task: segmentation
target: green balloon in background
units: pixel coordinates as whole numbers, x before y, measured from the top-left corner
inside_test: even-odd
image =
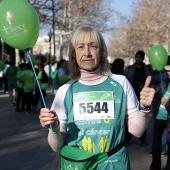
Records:
[[[68,80],[68,76],[64,75],[59,78],[59,82],[61,85],[65,84]]]
[[[3,0],[0,4],[0,36],[4,41],[6,43],[10,46],[17,49],[22,50],[24,50],[28,48],[32,48],[36,42],[38,38],[39,34],[39,19],[37,14],[33,6],[26,0]]]
[[[163,46],[159,45],[154,45],[156,46],[152,46],[149,51],[148,54],[149,61],[152,66],[158,71],[162,71],[167,63],[168,59],[168,54],[166,50]]]
[[[47,90],[48,86],[48,84],[46,83],[42,83],[41,86],[42,91],[43,90]]]
[[[0,60],[0,71],[4,70],[5,66],[4,62]]]

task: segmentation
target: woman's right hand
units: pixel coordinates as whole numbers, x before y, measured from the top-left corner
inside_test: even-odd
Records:
[[[40,122],[43,128],[44,127],[49,128],[50,126],[51,123],[53,129],[57,129],[58,125],[59,125],[59,121],[57,116],[55,112],[53,111],[51,111],[47,108],[41,108],[40,113],[40,117],[39,115]]]

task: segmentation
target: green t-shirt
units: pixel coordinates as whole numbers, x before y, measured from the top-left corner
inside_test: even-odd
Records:
[[[38,74],[38,78],[40,86],[42,90],[46,90],[48,87],[48,77],[46,73],[44,72],[46,71],[39,71]]]
[[[66,144],[70,146],[74,146],[96,154],[110,151],[112,149],[124,141],[125,137],[125,115],[128,113],[132,113],[138,110],[138,101],[134,92],[130,84],[124,76],[116,75],[111,76],[113,77],[105,77],[99,81],[89,83],[79,80],[75,81],[71,81],[64,85],[59,88],[55,98],[52,105],[51,110],[54,110],[56,112],[61,123],[65,123],[67,125]],[[123,148],[113,155],[110,156],[107,161],[98,165],[97,170],[130,170],[130,164],[128,155],[126,150],[123,146]]]
[[[23,89],[23,83],[21,82],[22,76],[23,71],[21,71],[20,68],[17,72],[17,76],[16,74],[17,80],[17,85],[18,87]]]
[[[43,71],[39,71],[37,76],[39,81],[40,86],[42,86],[42,80],[41,82],[42,76]]]
[[[35,77],[34,79],[34,74],[32,70],[24,70],[23,73],[22,77],[23,77],[24,84],[23,89],[24,87],[24,92],[28,92],[26,93],[33,91],[34,87],[34,81]]]
[[[55,65],[53,65],[51,69],[51,74],[50,75],[53,80],[56,76],[58,71],[57,69],[57,66]]]

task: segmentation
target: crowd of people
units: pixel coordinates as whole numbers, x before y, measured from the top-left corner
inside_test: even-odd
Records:
[[[8,54],[6,58],[4,60],[4,64],[5,66],[1,71],[0,89],[5,93],[9,94],[9,103],[11,106],[15,106],[15,111],[18,112],[24,112],[27,114],[33,114],[38,113],[38,112],[41,107],[45,107],[47,92],[46,94],[47,89],[51,89],[54,93],[61,85],[67,81],[68,81],[68,76],[67,61],[63,59],[58,63],[58,67],[55,69],[56,75],[52,76],[53,72],[51,70],[51,75],[43,68],[45,68],[45,64],[44,63],[40,63],[36,64],[33,63],[34,71],[33,71],[32,64],[29,62],[26,63],[24,59],[16,66],[15,60]],[[64,80],[63,78],[59,79],[59,78],[63,76],[64,76]],[[36,75],[36,77],[34,73],[34,72],[35,71]],[[39,86],[37,82],[37,81],[38,80],[39,84]],[[64,65],[63,63],[64,60]]]
[[[74,153],[66,156],[63,150],[77,148],[86,152],[100,156],[92,160],[94,165],[88,164],[88,168],[99,169],[105,169],[130,170],[130,163],[127,151],[125,146],[130,142],[132,136],[138,138],[141,144],[148,145],[147,137],[147,129],[150,115],[153,119],[153,127],[151,149],[149,152],[153,158],[150,166],[150,170],[161,170],[161,154],[167,155],[167,161],[166,170],[170,170],[170,140],[168,118],[168,114],[170,114],[169,104],[170,94],[170,86],[169,82],[170,76],[170,71],[164,69],[160,72],[156,70],[150,65],[144,64],[145,52],[141,50],[137,51],[134,57],[136,62],[133,65],[125,66],[125,61],[121,58],[116,58],[110,65],[107,60],[107,49],[102,35],[96,30],[87,26],[81,26],[74,32],[70,41],[69,50],[69,61],[63,59],[53,64],[48,74],[44,68],[44,64],[41,63],[35,68],[44,100],[46,99],[49,82],[52,82],[52,91],[54,98],[50,108],[45,108],[43,100],[30,63],[21,63],[16,68],[14,60],[10,59],[9,61],[4,62],[5,66],[0,83],[0,88],[9,93],[9,100],[11,105],[16,105],[15,112],[40,113],[40,121],[42,126],[49,129],[48,138],[48,142],[51,148],[56,152],[60,152],[61,158],[61,168],[64,170],[71,166],[73,169],[78,165],[73,163],[76,149]],[[66,159],[67,156],[72,158],[71,162]],[[107,153],[104,158],[101,153]],[[41,98],[41,104],[38,103]]]
[[[152,78],[150,86],[155,89],[155,93],[150,114],[153,119],[153,129],[152,136],[151,151],[148,152],[152,156],[152,160],[150,168],[152,170],[160,170],[161,168],[161,157],[162,155],[167,156],[167,161],[166,170],[170,169],[170,154],[168,141],[166,139],[168,135],[167,128],[168,113],[166,108],[165,107],[167,102],[167,106],[170,98],[169,93],[170,95],[169,83],[170,75],[170,71],[165,69],[164,70],[160,72],[154,69],[151,65],[147,65],[143,62],[145,57],[145,52],[141,50],[140,50],[136,52],[135,58],[135,62],[133,65],[127,66],[124,65],[125,62],[122,58],[118,58],[114,60],[111,66],[111,70],[114,74],[118,74],[125,75],[133,87],[133,88],[138,99],[139,101],[140,99],[140,93],[148,76],[151,76]],[[147,129],[146,129],[142,136],[138,139],[140,140],[141,144],[149,145],[148,141],[146,139]],[[130,133],[126,130],[126,143],[130,142],[131,138],[132,138],[132,134]],[[118,61],[120,66],[121,67],[118,67],[116,71],[114,66]]]

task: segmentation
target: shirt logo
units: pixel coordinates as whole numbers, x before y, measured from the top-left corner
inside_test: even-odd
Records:
[[[110,81],[110,85],[111,83],[114,87],[115,86],[117,85],[112,81]]]

